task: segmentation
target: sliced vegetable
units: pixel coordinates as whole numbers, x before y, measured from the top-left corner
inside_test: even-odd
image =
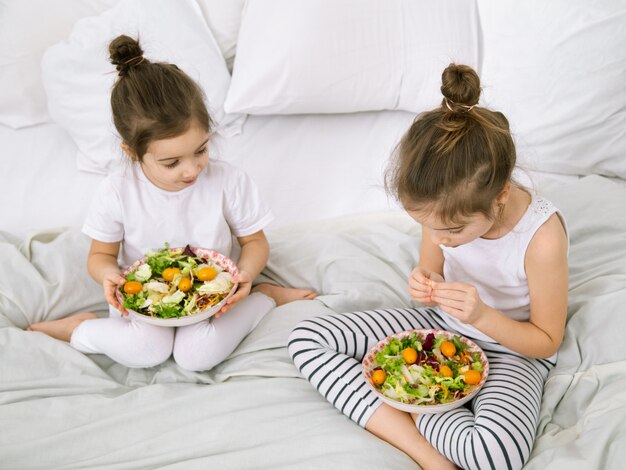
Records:
[[[126,282],[121,290],[124,307],[139,313],[161,318],[172,318],[196,314],[206,308],[217,304],[229,294],[234,284],[231,274],[223,269],[212,260],[197,256],[188,245],[184,249],[172,250],[167,243],[164,248],[157,251],[151,250],[146,254],[145,262],[126,275]]]
[[[442,334],[436,336],[430,333],[423,337],[414,332],[402,338],[393,338],[375,355],[376,368],[371,377],[372,382],[385,396],[404,403],[419,405],[430,405],[448,403],[459,399],[471,393],[482,380],[482,364],[479,352],[470,350],[457,334],[451,339]],[[384,372],[384,380],[379,384]]]

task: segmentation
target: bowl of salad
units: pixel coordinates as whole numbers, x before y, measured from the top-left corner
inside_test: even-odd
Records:
[[[420,329],[400,332],[386,338],[375,345],[364,357],[362,370],[366,381],[376,395],[389,405],[406,412],[426,414],[438,413],[451,410],[460,406],[472,399],[484,384],[489,372],[489,364],[486,356],[479,346],[467,338],[448,331],[433,329]]]
[[[138,320],[161,326],[182,326],[192,324],[208,318],[217,313],[237,288],[236,278],[238,271],[234,262],[219,252],[202,248],[186,246],[179,248],[172,248],[166,243],[164,248],[157,250],[149,250],[144,257],[131,264],[122,274],[127,281],[116,290],[116,297],[130,315]]]

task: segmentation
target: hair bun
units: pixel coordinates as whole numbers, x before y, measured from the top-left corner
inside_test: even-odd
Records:
[[[469,111],[478,104],[481,92],[479,76],[474,69],[466,65],[452,63],[442,72],[442,80],[441,91],[444,97],[442,107],[454,113],[464,113]]]
[[[120,35],[111,41],[109,48],[110,61],[114,66],[115,64],[120,76],[124,76],[134,67],[144,62],[143,51],[137,40],[125,35]]]

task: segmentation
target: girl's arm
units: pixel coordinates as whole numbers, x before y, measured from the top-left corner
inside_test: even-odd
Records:
[[[541,358],[549,357],[556,353],[563,339],[567,313],[568,283],[567,240],[564,229],[559,217],[555,214],[538,230],[530,244],[526,254],[525,267],[529,285],[530,299],[530,319],[526,322],[517,322],[492,309],[489,314],[482,318],[475,326],[505,346],[528,357]]]
[[[535,358],[547,358],[556,353],[563,339],[567,312],[568,284],[567,241],[565,231],[559,217],[555,214],[537,231],[528,248],[525,259],[525,268],[528,280],[530,297],[530,319],[526,321],[518,321],[511,319],[493,308],[482,303],[473,286],[460,283],[450,283],[435,287],[434,299],[445,303],[442,308],[463,321],[472,325],[501,344],[525,356]],[[464,291],[457,301],[463,304],[454,304],[449,290],[457,288]],[[436,296],[438,287],[448,291],[443,300]]]
[[[94,280],[103,286],[106,300],[110,304],[124,313],[126,313],[115,297],[115,290],[118,285],[124,284],[125,280],[121,275],[117,260],[120,242],[108,243],[92,240],[87,263],[88,271]]]
[[[441,248],[436,244],[432,242],[431,230],[425,227],[422,227],[422,238],[420,248],[420,257],[418,266],[430,271],[438,274],[443,278],[443,273],[444,257]]]
[[[239,275],[236,280],[239,284],[237,291],[233,296],[229,298],[225,306],[216,315],[218,318],[236,303],[248,296],[251,290],[253,280],[259,275],[266,265],[269,258],[269,244],[263,231],[261,230],[253,234],[245,237],[238,237],[241,250],[238,266]]]
[[[420,248],[420,256],[418,265],[413,270],[409,279],[409,284],[408,288],[411,299],[427,305],[434,305],[431,297],[432,293],[431,281],[443,281],[443,268],[444,260],[443,253],[439,246],[432,242],[432,238],[429,229],[422,227],[422,238]]]

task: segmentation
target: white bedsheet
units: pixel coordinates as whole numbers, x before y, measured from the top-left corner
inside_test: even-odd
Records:
[[[295,369],[286,350],[287,335],[299,320],[331,312],[410,306],[405,280],[416,261],[420,235],[419,226],[403,213],[395,212],[298,224],[267,231],[273,250],[265,275],[278,282],[313,288],[321,294],[316,300],[290,303],[273,310],[224,362],[208,372],[192,373],[180,369],[171,359],[156,368],[130,370],[101,355],[85,355],[43,334],[23,331],[28,324],[84,310],[105,311],[101,288],[87,276],[85,264],[89,240],[83,234],[71,231],[41,233],[23,241],[0,233],[0,278],[4,281],[0,290],[0,419],[0,457],[0,468],[119,469],[173,468],[268,469],[412,469],[416,466],[402,453],[363,430],[332,407]],[[536,443],[526,470],[558,470],[621,469],[626,458],[626,406],[626,345],[624,341],[626,293],[626,189],[596,175],[568,184],[545,186],[545,193],[563,212],[569,223],[571,237],[568,324],[556,367],[546,382]]]

